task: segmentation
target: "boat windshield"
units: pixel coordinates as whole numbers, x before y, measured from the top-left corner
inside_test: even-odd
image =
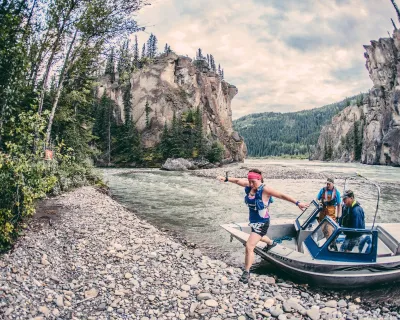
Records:
[[[297,219],[298,222],[300,227],[304,230],[309,221],[316,212],[317,211],[319,210],[319,206],[317,202],[314,199],[310,204],[310,205],[307,209],[303,211]]]
[[[322,247],[335,231],[336,230],[336,226],[332,223],[330,219],[326,218],[322,221],[322,222],[312,234],[311,237],[315,243],[318,247]]]

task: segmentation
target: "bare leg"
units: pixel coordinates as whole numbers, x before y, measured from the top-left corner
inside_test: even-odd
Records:
[[[261,239],[262,237],[259,235],[253,232],[252,232],[249,237],[246,243],[245,262],[245,270],[249,272],[254,260],[254,249],[257,244]]]
[[[266,235],[262,237],[260,241],[264,242],[270,245],[273,243],[273,240],[271,239]]]

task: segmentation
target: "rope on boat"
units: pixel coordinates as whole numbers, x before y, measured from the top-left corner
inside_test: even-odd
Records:
[[[274,242],[280,244],[284,241],[286,240],[290,241],[294,238],[293,237],[285,236],[281,237],[280,237],[273,239]]]

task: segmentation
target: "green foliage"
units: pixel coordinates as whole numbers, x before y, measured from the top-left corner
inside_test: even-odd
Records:
[[[206,156],[207,160],[211,162],[212,163],[220,162],[222,160],[224,151],[224,148],[220,142],[216,141],[212,143],[212,145]]]
[[[20,230],[22,220],[34,213],[35,200],[42,197],[47,193],[58,193],[73,187],[100,182],[93,172],[90,158],[96,153],[94,132],[104,135],[101,125],[109,124],[109,134],[115,126],[111,121],[105,122],[113,109],[105,98],[101,106],[97,105],[95,80],[101,72],[101,57],[110,40],[141,30],[133,19],[131,15],[143,5],[137,0],[104,0],[82,1],[59,0],[46,2],[40,1],[5,0],[0,3],[0,184],[2,188],[0,192],[0,252],[9,248]],[[113,50],[108,60],[106,73],[114,77],[116,61],[121,69],[129,69],[128,43],[124,43],[123,49],[118,60]],[[54,160],[44,160],[45,149],[53,149]],[[101,118],[94,120],[92,111],[96,108],[100,109]],[[120,77],[121,82],[125,82],[124,77]]]
[[[337,103],[314,109],[290,113],[275,113],[271,112],[247,115],[233,122],[234,127],[244,139],[248,149],[249,156],[256,157],[271,156],[294,155],[309,155],[313,146],[317,144],[318,139],[322,126],[330,122],[333,116],[345,108],[355,97],[351,97]]]
[[[145,107],[146,119],[146,127],[149,128],[150,128],[150,113],[151,109],[147,100]]]
[[[24,219],[32,215],[35,211],[35,200],[43,197],[50,192],[58,193],[74,187],[95,182],[99,180],[92,172],[90,164],[77,163],[74,154],[74,150],[66,147],[61,141],[54,149],[54,160],[44,160],[44,155],[46,119],[47,114],[40,116],[35,112],[19,113],[19,122],[8,135],[15,137],[18,142],[6,141],[6,153],[0,151],[0,183],[2,187],[0,191],[0,252],[9,249],[21,229],[21,224]],[[36,148],[32,152],[32,146],[35,142]]]

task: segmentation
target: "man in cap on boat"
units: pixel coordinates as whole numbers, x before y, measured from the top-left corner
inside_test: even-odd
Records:
[[[348,190],[344,192],[342,199],[344,203],[343,212],[342,216],[339,221],[340,225],[345,228],[365,229],[365,218],[364,211],[359,202],[355,200],[354,192],[352,190]],[[355,245],[359,245],[359,251],[361,252],[365,244],[366,243],[371,244],[371,237],[365,237],[361,239],[360,235],[356,233],[348,233],[341,247],[340,251],[344,251],[348,252],[352,251]]]
[[[322,204],[323,209],[319,214],[319,221],[321,221],[326,217],[324,216],[329,216],[332,220],[336,221],[340,218],[341,212],[341,198],[340,193],[334,185],[334,178],[329,177],[326,182],[326,186],[322,188],[319,192],[317,196],[317,200],[319,200]]]

